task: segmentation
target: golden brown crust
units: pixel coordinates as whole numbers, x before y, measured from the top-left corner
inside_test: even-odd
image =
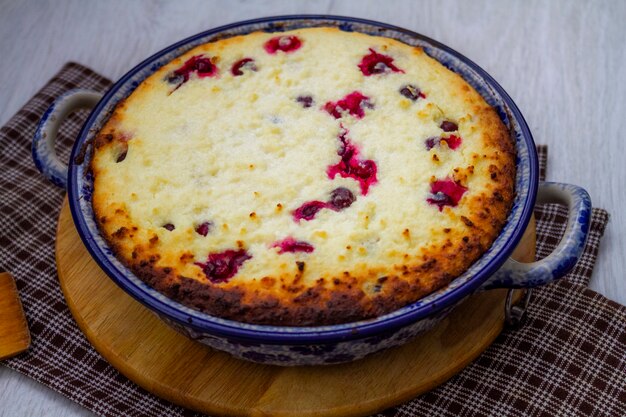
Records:
[[[459,185],[466,185],[476,174],[486,178],[485,192],[468,194],[463,201],[464,209],[461,213],[447,207],[442,211],[446,217],[457,220],[454,227],[432,228],[432,243],[418,248],[414,253],[402,254],[401,259],[391,264],[364,264],[347,271],[338,272],[329,258],[329,274],[304,281],[307,265],[304,259],[283,267],[276,276],[262,276],[216,283],[209,280],[195,263],[204,261],[182,247],[164,252],[157,233],[137,227],[123,202],[111,202],[101,181],[102,158],[125,158],[129,140],[127,132],[120,131],[119,110],[126,106],[126,101],[121,103],[112,118],[94,140],[95,158],[90,164],[95,179],[93,205],[99,228],[117,256],[143,281],[169,297],[185,305],[215,316],[249,323],[298,326],[335,324],[376,317],[391,312],[443,287],[462,273],[488,249],[503,227],[514,198],[515,148],[508,132],[493,109],[458,76],[440,67],[440,77],[447,77],[450,89],[471,107],[475,129],[481,129],[485,152],[469,155],[470,164],[456,168],[450,175]],[[223,40],[218,48],[225,48],[229,43],[240,42],[241,37]],[[402,233],[402,239],[411,240],[411,231],[407,228]],[[151,78],[138,89],[147,89],[156,78]],[[432,151],[432,163],[437,164],[440,157]],[[245,241],[237,241],[240,248],[247,249]],[[179,57],[174,63],[179,66],[184,61]],[[415,54],[423,54],[416,47]]]

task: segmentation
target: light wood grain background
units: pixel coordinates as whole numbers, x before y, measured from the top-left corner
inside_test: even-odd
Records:
[[[0,0],[0,124],[4,124],[65,62],[72,60],[83,64],[114,80],[147,56],[180,39],[219,25],[246,19],[280,14],[323,13],[369,18],[408,28],[443,42],[475,61],[497,79],[513,98],[525,116],[537,142],[550,145],[549,179],[581,185],[589,191],[595,206],[609,209],[612,218],[603,241],[591,288],[626,305],[626,281],[622,275],[626,268],[626,220],[623,208],[626,204],[626,149],[624,136],[626,129],[626,1],[612,1],[452,1],[289,1],[114,1],[76,0],[60,2]],[[91,414],[48,389],[4,367],[0,367],[0,416],[83,416]]]

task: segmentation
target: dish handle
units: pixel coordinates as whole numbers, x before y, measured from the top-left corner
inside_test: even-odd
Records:
[[[568,209],[568,216],[566,228],[562,239],[558,245],[551,254],[541,260],[530,263],[522,263],[509,258],[498,271],[494,274],[482,285],[481,289],[506,288],[531,288],[541,286],[557,280],[567,274],[574,266],[582,254],[590,225],[591,203],[589,195],[583,188],[569,184],[546,182],[541,182],[539,186],[536,204],[557,203],[566,205]]]
[[[54,147],[58,132],[61,125],[68,115],[77,110],[84,108],[94,108],[102,97],[102,94],[88,90],[76,89],[67,92],[57,98],[46,111],[42,117],[37,127],[32,144],[32,156],[37,169],[50,181],[56,185],[63,188],[67,188],[68,166],[59,159]]]

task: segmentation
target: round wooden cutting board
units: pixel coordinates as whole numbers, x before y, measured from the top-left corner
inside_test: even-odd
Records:
[[[213,415],[238,416],[355,416],[368,415],[408,400],[435,387],[459,372],[489,346],[503,327],[506,290],[493,290],[472,296],[432,330],[406,345],[378,353],[353,363],[320,367],[295,367],[289,368],[261,365],[239,360],[193,341],[177,333],[115,285],[92,259],[78,236],[66,200],[62,208],[57,229],[56,256],[60,283],[69,307],[80,328],[99,353],[124,375],[145,389],[176,404]],[[534,260],[535,225],[533,220],[514,256],[518,261]]]

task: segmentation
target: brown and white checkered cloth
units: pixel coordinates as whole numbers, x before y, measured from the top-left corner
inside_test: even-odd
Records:
[[[515,330],[505,330],[481,356],[458,375],[436,389],[405,404],[382,412],[377,416],[506,416],[626,416],[626,308],[587,288],[608,217],[607,211],[594,208],[590,235],[583,257],[568,276],[556,283],[535,291],[524,326]],[[68,89],[83,88],[105,91],[111,83],[92,71],[77,64],[68,64],[0,130],[0,270],[9,271],[15,276],[32,334],[32,346],[29,351],[2,363],[36,380],[102,416],[194,416],[199,415],[160,399],[138,387],[115,370],[93,349],[76,325],[66,305],[57,281],[54,252],[55,227],[64,192],[47,182],[36,170],[30,156],[31,139],[39,118],[54,99]],[[560,206],[551,205],[536,208],[538,257],[546,256],[556,244],[565,227],[566,211]],[[86,114],[79,112],[68,119],[60,133],[59,152],[66,157]],[[545,173],[546,147],[539,148]]]

